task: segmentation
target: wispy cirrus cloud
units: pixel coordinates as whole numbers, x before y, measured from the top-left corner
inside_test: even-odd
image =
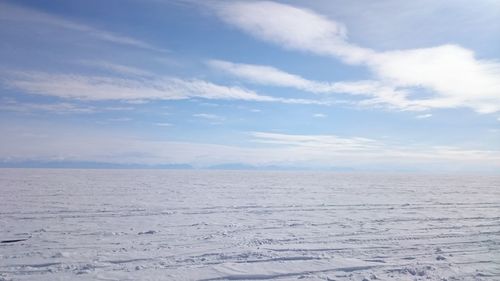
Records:
[[[151,50],[159,52],[170,52],[166,49],[162,48],[153,45],[142,40],[118,34],[94,27],[84,24],[74,22],[61,17],[18,5],[14,5],[3,2],[0,5],[0,20],[11,22],[29,23],[36,27],[40,25],[63,29],[84,34],[100,40],[116,44],[126,45],[127,46]]]
[[[12,71],[4,72],[4,76],[0,80],[5,86],[32,94],[59,97],[57,98],[96,101],[111,100],[121,100],[133,103],[141,103],[150,100],[178,100],[194,98],[199,98],[217,100],[239,100],[263,102],[276,102],[292,104],[329,104],[321,100],[283,98],[263,95],[251,90],[235,86],[225,86],[198,79],[183,79],[175,77],[151,75],[147,76],[141,76],[133,75],[129,77],[115,76],[105,76],[78,74],[68,74],[28,71]],[[123,73],[123,69],[128,73],[140,71],[140,70],[125,68],[116,69],[120,65],[114,65],[110,69]]]
[[[132,120],[132,118],[126,117],[117,117],[115,118],[111,118],[107,119],[108,121],[115,122],[127,122]]]
[[[223,21],[244,31],[259,39],[279,45],[287,49],[313,53],[336,58],[348,64],[365,66],[373,72],[374,78],[385,87],[418,92],[419,87],[433,91],[434,96],[427,98],[412,97],[408,102],[424,108],[445,108],[468,107],[480,113],[491,113],[500,111],[500,62],[492,60],[477,59],[472,51],[457,45],[450,44],[427,48],[379,52],[349,42],[346,29],[342,24],[329,19],[310,10],[273,2],[262,1],[256,2],[227,2],[217,6],[217,14]],[[293,82],[295,86],[305,87],[300,77],[286,76],[281,75],[281,79],[286,79]],[[407,98],[400,93],[398,99]],[[272,82],[279,83],[278,79]]]
[[[84,60],[80,60],[76,62],[85,66],[87,66],[102,69],[109,71],[110,73],[136,77],[141,76],[145,76],[149,77],[154,75],[152,72],[142,69],[136,67],[119,64],[106,61]]]
[[[193,114],[194,117],[205,119],[216,121],[221,121],[225,120],[225,118],[221,116],[215,114],[201,113],[196,113],[198,114]]]
[[[169,127],[173,126],[173,124],[165,122],[159,122],[154,124],[157,126],[162,127]]]
[[[235,76],[241,78],[260,84],[287,87],[291,87],[307,91],[318,93],[329,92],[331,88],[331,84],[309,80],[297,75],[283,71],[271,66],[250,64],[236,63],[220,60],[208,60],[206,63],[211,67],[225,72]]]
[[[426,119],[432,117],[432,114],[420,114],[422,115],[417,115],[416,118],[419,119]]]
[[[321,113],[316,113],[312,115],[314,118],[324,118],[329,117],[325,114]]]
[[[0,110],[5,111],[12,111],[24,113],[43,112],[48,112],[58,114],[84,114],[93,113],[97,111],[96,107],[91,106],[87,106],[64,102],[50,103],[41,103],[19,102],[13,99],[5,99],[0,100]]]
[[[364,97],[364,99],[357,103],[358,105],[373,106],[378,105],[405,110],[414,110],[418,111],[426,109],[430,107],[421,105],[417,102],[408,99],[409,92],[406,90],[397,89],[393,86],[374,80],[347,81],[335,82],[326,82],[310,80],[297,75],[286,72],[271,66],[236,63],[219,60],[210,60],[206,63],[212,67],[238,77],[258,84],[292,88],[317,94],[345,94]]]
[[[355,137],[345,138],[333,135],[298,135],[262,132],[253,132],[251,134],[256,142],[268,144],[274,144],[290,146],[296,146],[314,148],[330,148],[343,151],[352,150],[358,150],[375,149],[380,146],[375,140],[367,138]]]
[[[192,116],[200,119],[203,119],[209,122],[210,124],[215,125],[219,125],[223,123],[226,119],[225,117],[216,114],[206,113],[197,113],[192,115]]]

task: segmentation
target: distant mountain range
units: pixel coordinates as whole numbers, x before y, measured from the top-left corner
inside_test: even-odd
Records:
[[[206,168],[206,169],[219,170],[271,170],[294,171],[313,170],[336,171],[355,171],[355,168],[345,167],[326,167],[318,168],[316,167],[312,168],[297,166],[288,166],[272,165],[268,165],[258,166],[240,163],[229,163],[225,164],[214,165]]]
[[[186,164],[160,164],[156,165],[134,164],[120,164],[116,163],[94,162],[53,161],[48,162],[38,161],[24,161],[22,162],[0,162],[0,168],[55,168],[78,169],[193,169],[192,165]]]

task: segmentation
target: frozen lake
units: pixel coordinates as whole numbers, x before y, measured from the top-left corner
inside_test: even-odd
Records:
[[[437,176],[401,174],[357,174],[289,172],[119,170],[44,170],[2,169],[0,173],[0,267],[0,280],[339,280],[500,280],[500,176]]]

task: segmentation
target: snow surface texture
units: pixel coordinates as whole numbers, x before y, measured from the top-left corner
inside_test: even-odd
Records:
[[[5,170],[0,171],[0,280],[323,280],[500,280],[500,177],[474,176],[445,176],[277,172],[255,172],[128,170]]]

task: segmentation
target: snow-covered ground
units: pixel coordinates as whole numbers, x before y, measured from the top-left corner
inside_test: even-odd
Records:
[[[2,169],[0,173],[0,251],[0,280],[317,280],[500,280],[500,177],[476,176],[447,176],[281,172],[118,170],[42,170]]]

